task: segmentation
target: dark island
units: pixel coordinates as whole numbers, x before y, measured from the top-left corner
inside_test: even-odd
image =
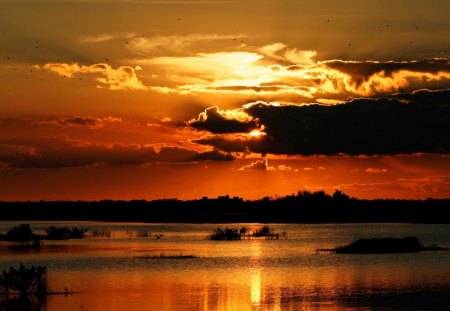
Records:
[[[426,247],[420,243],[417,237],[407,237],[405,238],[383,238],[361,239],[345,246],[338,247],[331,249],[319,249],[319,251],[326,251],[341,254],[372,254],[395,253],[415,252],[426,251],[437,251],[450,250],[450,249],[435,246]]]
[[[396,222],[409,223],[450,223],[450,199],[403,200],[393,199],[384,199],[368,200],[353,198],[337,190],[331,195],[322,191],[314,192],[300,191],[296,194],[279,197],[266,197],[256,200],[244,200],[238,197],[222,196],[215,198],[204,197],[200,199],[184,201],[176,199],[116,201],[111,200],[91,201],[52,201],[0,202],[0,221],[13,220],[51,220],[112,221],[146,222],[211,223],[244,223],[248,222],[273,223],[390,223]]]
[[[6,241],[25,242],[30,241],[51,240],[58,240],[79,239],[83,238],[85,234],[88,230],[83,228],[83,229],[72,227],[73,228],[63,227],[50,226],[45,230],[47,234],[41,235],[35,234],[32,230],[29,224],[21,224],[11,228],[4,234],[0,234],[0,241]]]

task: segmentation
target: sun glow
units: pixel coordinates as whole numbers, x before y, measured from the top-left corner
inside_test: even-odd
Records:
[[[266,135],[266,133],[260,130],[256,129],[257,130],[253,130],[249,133],[248,134],[250,137],[259,138],[265,135]]]

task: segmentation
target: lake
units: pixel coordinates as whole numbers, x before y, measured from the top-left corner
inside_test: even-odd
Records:
[[[70,295],[50,295],[35,310],[61,311],[150,310],[416,310],[450,310],[450,251],[393,254],[349,255],[317,252],[317,248],[330,248],[349,243],[360,238],[417,236],[423,244],[450,247],[450,225],[406,224],[267,224],[275,232],[287,231],[287,237],[276,240],[256,239],[236,241],[211,241],[206,238],[217,227],[247,227],[250,232],[261,228],[263,224],[153,224],[86,222],[27,222],[36,233],[44,233],[44,229],[50,225],[88,228],[90,234],[85,240],[45,241],[39,250],[19,248],[17,243],[0,242],[0,270],[23,263],[27,265],[45,265],[48,269],[48,284],[51,291],[72,291]],[[4,232],[21,222],[0,222],[0,233]],[[195,258],[153,258],[161,256],[191,255]],[[154,237],[163,234],[160,239]]]

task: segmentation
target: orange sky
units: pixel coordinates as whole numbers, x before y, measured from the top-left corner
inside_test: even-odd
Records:
[[[386,197],[407,198],[450,197],[450,142],[445,132],[449,129],[450,97],[450,3],[446,1],[335,1],[254,0],[234,1],[140,1],[0,0],[0,124],[0,200],[177,198],[186,199],[227,194],[249,198],[288,194],[304,189],[333,191],[339,189],[353,196],[365,198]]]

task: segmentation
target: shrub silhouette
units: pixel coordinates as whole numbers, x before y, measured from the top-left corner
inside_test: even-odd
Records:
[[[268,226],[264,226],[260,229],[255,231],[253,234],[254,237],[260,237],[267,236],[271,235],[271,231],[269,227]]]
[[[49,239],[53,239],[57,240],[62,239],[66,239],[69,234],[69,229],[66,227],[61,227],[59,228],[55,226],[51,226],[47,228],[46,227],[47,238]]]
[[[21,263],[18,269],[11,266],[8,270],[4,270],[0,276],[0,287],[2,287],[6,294],[17,293],[21,296],[38,295],[45,295],[47,292],[47,268],[44,266],[31,266],[31,268],[27,268]]]
[[[70,228],[66,227],[61,227],[51,226],[46,229],[47,236],[45,237],[48,239],[54,240],[75,239],[83,238],[84,235],[87,231],[87,229],[82,229],[75,227]]]
[[[238,229],[234,228],[228,228],[222,229],[219,227],[215,229],[213,233],[210,237],[211,240],[240,240],[241,238],[241,234]]]
[[[29,224],[21,224],[19,225],[11,228],[7,231],[6,235],[6,239],[12,241],[30,241],[36,238],[36,237],[33,233]]]
[[[72,239],[76,239],[83,238],[85,233],[89,230],[88,229],[82,228],[72,227],[69,233],[69,237],[68,238]]]

